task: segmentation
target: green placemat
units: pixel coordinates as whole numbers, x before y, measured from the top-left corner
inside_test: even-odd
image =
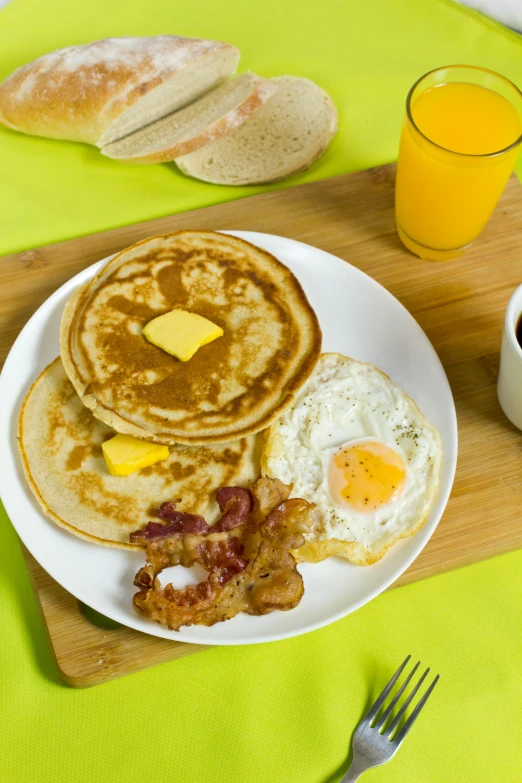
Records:
[[[61,685],[56,677],[14,532],[3,512],[0,521],[0,780],[12,783],[116,783],[147,779],[166,783],[336,783],[346,766],[350,734],[369,702],[408,652],[439,670],[442,680],[400,753],[389,765],[369,772],[364,780],[409,783],[518,783],[522,778],[520,721],[522,625],[521,552],[385,594],[347,619],[307,636],[263,646],[213,649],[91,690],[76,692]],[[281,187],[394,160],[406,91],[419,74],[439,64],[463,62],[489,66],[522,84],[522,48],[516,36],[459,7],[439,0],[318,0],[253,2],[197,0],[182,4],[166,0],[128,1],[15,0],[0,12],[0,77],[32,57],[57,47],[111,35],[173,33],[226,39],[242,48],[242,67],[269,76],[289,72],[314,78],[332,94],[340,111],[340,131],[326,156],[310,172],[283,183]],[[116,165],[86,146],[30,138],[0,129],[0,252],[9,252],[257,192],[260,188],[219,188],[186,180],[171,166],[135,168]]]

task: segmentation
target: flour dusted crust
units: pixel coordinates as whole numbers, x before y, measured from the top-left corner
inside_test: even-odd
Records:
[[[95,144],[112,139],[103,137],[117,118],[151,92],[196,63],[209,58],[223,59],[222,52],[226,54],[225,61],[221,66],[224,78],[234,72],[239,58],[239,51],[227,43],[166,35],[151,37],[110,38],[84,45],[68,47],[45,55],[18,69],[0,85],[0,122],[10,128],[26,133]]]

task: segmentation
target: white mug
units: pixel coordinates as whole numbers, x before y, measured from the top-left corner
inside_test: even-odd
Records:
[[[502,341],[500,367],[498,382],[498,399],[503,410],[508,419],[517,427],[522,430],[522,348],[517,339],[516,333],[517,325],[522,315],[522,285],[520,285],[513,294],[508,304],[506,314]]]

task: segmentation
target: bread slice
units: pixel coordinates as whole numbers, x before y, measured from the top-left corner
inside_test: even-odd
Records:
[[[240,51],[231,45],[214,42],[201,42],[207,44],[211,43],[218,48],[206,52],[196,57],[160,83],[117,118],[101,137],[98,143],[100,147],[117,140],[161,118],[186,106],[196,100],[208,91],[223,82],[235,73],[239,61]],[[171,57],[171,68],[175,58]]]
[[[113,38],[51,52],[18,69],[0,84],[0,124],[25,133],[102,145],[115,140],[188,104],[235,72],[239,59],[239,49],[222,42],[165,35],[166,36]]]
[[[243,123],[255,110],[260,108],[276,91],[276,86],[272,81],[263,79],[251,73],[245,73],[222,84],[184,108],[145,127],[118,141],[102,147],[102,154],[114,159],[134,163],[155,163],[171,161],[177,157],[192,152],[224,135]]]
[[[321,88],[306,78],[283,76],[270,80],[277,86],[277,90],[264,106],[243,124],[218,140],[176,160],[181,171],[190,176],[212,183],[230,185],[242,185],[271,182],[308,168],[326,149],[337,130],[337,111],[331,99]]]

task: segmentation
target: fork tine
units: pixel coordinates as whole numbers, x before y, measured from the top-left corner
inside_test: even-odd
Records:
[[[386,732],[389,738],[398,726],[408,707],[416,694],[430,670],[429,666],[424,672],[415,686],[410,693],[399,711],[392,722],[386,730]]]
[[[419,660],[403,684],[381,717],[380,722],[379,720],[378,730],[381,731],[392,712],[399,699],[405,690],[412,678],[420,664]]]
[[[363,720],[368,720],[371,724],[376,717],[385,700],[389,694],[411,657],[409,654],[393,676],[370,708]]]
[[[427,690],[414,709],[412,713],[398,734],[394,741],[400,744],[406,736],[427,701],[439,679],[438,673]]]

